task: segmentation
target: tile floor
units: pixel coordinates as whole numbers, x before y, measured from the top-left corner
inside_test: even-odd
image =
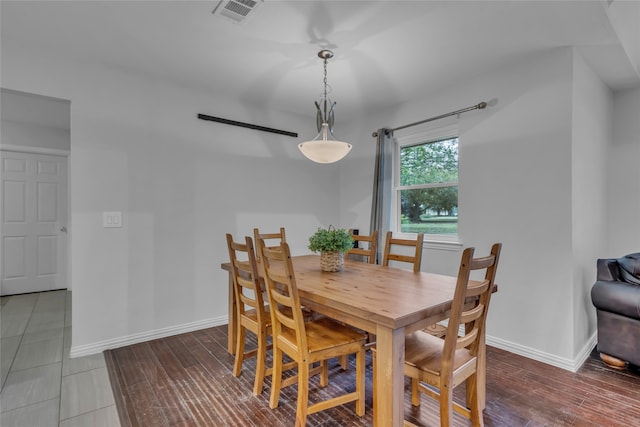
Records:
[[[63,290],[4,297],[0,297],[0,362],[1,368],[0,427],[73,427],[77,426],[112,427],[120,425],[108,376],[103,353],[74,359],[69,357],[71,342],[71,292]]]

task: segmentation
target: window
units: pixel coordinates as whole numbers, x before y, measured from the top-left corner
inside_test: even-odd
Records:
[[[402,233],[424,233],[430,240],[457,240],[458,226],[458,143],[457,130],[449,128],[437,131],[425,132],[407,137],[398,137],[395,166],[394,209],[395,231]]]

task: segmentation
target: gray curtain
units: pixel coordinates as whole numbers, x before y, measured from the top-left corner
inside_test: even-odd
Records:
[[[377,144],[374,175],[371,213],[370,228],[370,233],[378,229],[377,257],[376,262],[378,263],[382,260],[382,256],[384,249],[384,242],[387,232],[391,227],[391,213],[392,181],[393,135],[391,130],[382,128],[372,135],[377,138]]]

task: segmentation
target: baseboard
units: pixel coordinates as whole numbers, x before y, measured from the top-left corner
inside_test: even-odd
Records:
[[[103,352],[105,350],[117,348],[151,340],[179,334],[217,326],[228,324],[228,316],[221,316],[214,318],[206,319],[199,321],[140,333],[84,345],[72,346],[70,350],[70,358],[86,356]]]
[[[217,326],[228,324],[228,316],[218,316],[220,317],[155,330],[79,346],[71,346],[70,357],[81,357],[103,352],[105,350],[112,349],[160,338]],[[577,371],[588,357],[597,342],[597,333],[594,333],[574,359],[565,358],[491,336],[487,336],[486,343],[491,346],[557,367],[573,372]]]
[[[579,352],[574,359],[565,358],[552,354],[544,352],[528,347],[517,344],[495,337],[487,336],[486,343],[491,346],[538,361],[573,372],[577,372],[584,362],[589,356],[592,350],[595,346],[597,342],[597,333],[594,333]]]

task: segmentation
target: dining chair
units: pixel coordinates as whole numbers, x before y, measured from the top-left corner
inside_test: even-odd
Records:
[[[376,264],[376,259],[377,255],[376,248],[377,250],[378,231],[374,230],[370,235],[353,234],[353,229],[349,229],[349,232],[353,240],[359,244],[362,243],[366,243],[366,248],[361,247],[353,248],[346,252],[346,257],[353,256],[358,256],[359,258],[366,257],[369,264]],[[375,334],[367,333],[367,342],[372,345],[375,340]],[[346,357],[340,358],[340,363],[343,369],[347,369],[347,364]]]
[[[484,345],[486,318],[493,289],[502,244],[494,243],[489,256],[474,258],[474,248],[466,248],[462,255],[455,292],[445,337],[439,338],[423,331],[417,331],[405,336],[405,357],[404,374],[412,379],[412,406],[420,406],[420,392],[439,401],[441,427],[448,426],[452,423],[452,410],[472,420],[472,426],[484,426],[483,418],[477,381],[478,372],[487,368],[478,364],[478,355]],[[467,405],[458,404],[452,400],[453,388],[466,381]],[[484,280],[474,282],[470,282],[470,273],[476,270],[485,270]],[[459,337],[459,326],[464,324],[464,333]],[[476,302],[469,303],[470,299]]]
[[[389,261],[397,261],[412,264],[414,273],[420,271],[422,256],[422,250],[424,237],[423,233],[418,233],[415,239],[404,239],[393,237],[392,231],[388,231],[386,235],[384,252],[382,266],[389,266]],[[401,250],[400,247],[413,248],[412,254],[408,254]],[[399,248],[400,250],[396,252]]]
[[[349,228],[349,232],[352,238],[359,246],[348,250],[346,253],[347,257],[353,256],[357,256],[366,257],[368,263],[372,264],[376,264],[376,259],[377,239],[378,233],[376,229],[369,235],[365,235],[353,234],[353,230]],[[364,243],[366,246],[366,248],[360,247],[360,243]]]
[[[390,261],[400,261],[413,264],[413,271],[416,272],[420,271],[422,255],[422,249],[424,237],[422,233],[418,233],[416,240],[393,238],[392,232],[388,231],[386,236],[385,245],[385,249],[383,259],[383,265],[388,266]],[[428,326],[423,330],[435,336],[442,337],[446,332],[446,327],[437,323]],[[415,246],[415,248],[413,256],[405,253],[395,253],[391,251],[397,249],[396,246],[404,246],[408,247]],[[372,341],[374,339],[372,334],[371,339]]]
[[[244,243],[234,242],[231,234],[227,233],[226,237],[229,254],[236,303],[237,323],[236,347],[233,373],[237,378],[241,373],[243,361],[249,357],[256,356],[256,365],[253,391],[254,395],[261,394],[265,375],[271,375],[271,370],[266,368],[267,337],[271,334],[271,318],[268,306],[265,306],[252,238],[246,235]],[[245,342],[247,329],[257,336],[257,349],[245,352]]]
[[[279,249],[281,243],[286,242],[286,235],[285,228],[281,227],[279,232],[275,233],[261,233],[258,228],[254,228],[254,234],[256,250],[256,258],[259,265],[261,256],[260,252],[257,246],[259,241],[265,241],[266,246],[271,249]],[[311,310],[307,308],[303,307],[302,310],[306,321],[310,320],[318,315]],[[266,291],[265,296],[266,298]]]
[[[285,228],[281,227],[279,232],[275,233],[261,233],[258,228],[254,228],[254,241],[257,247],[259,239],[262,239],[268,242],[267,247],[272,248],[278,248],[281,242],[286,242],[286,237]],[[260,253],[256,253],[256,256],[259,262],[261,256]],[[275,240],[277,242],[272,242]]]
[[[288,244],[283,242],[278,250],[266,247],[264,240],[260,240],[258,245],[264,267],[265,279],[271,310],[273,341],[273,369],[270,400],[271,409],[278,407],[281,388],[295,383],[292,378],[282,379],[283,357],[285,353],[298,364],[297,384],[298,388],[296,416],[296,427],[305,426],[308,415],[353,401],[356,401],[356,414],[363,417],[365,410],[365,345],[366,335],[324,316],[305,324],[292,261]],[[321,366],[320,386],[325,387],[328,383],[328,359],[351,354],[356,354],[356,374],[355,391],[342,394],[313,404],[309,404],[309,364],[319,362]]]

